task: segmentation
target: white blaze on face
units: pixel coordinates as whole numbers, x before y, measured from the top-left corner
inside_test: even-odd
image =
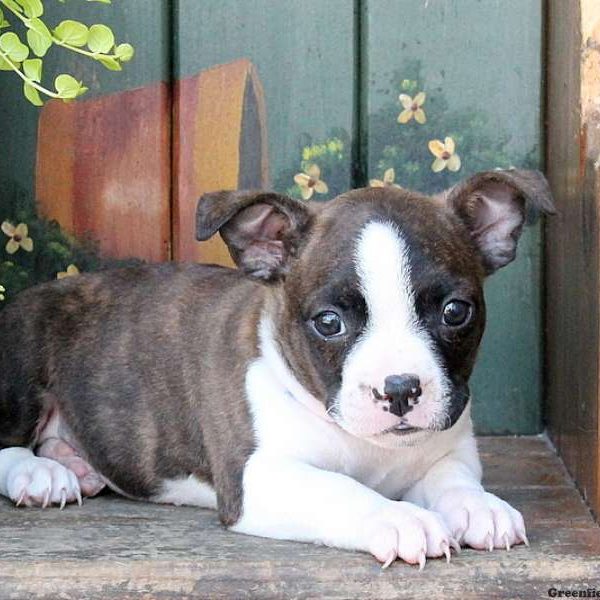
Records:
[[[410,427],[431,428],[443,423],[446,415],[446,394],[448,387],[440,362],[433,349],[433,343],[427,333],[419,324],[416,312],[414,293],[412,286],[407,244],[396,227],[390,223],[372,222],[365,226],[357,242],[355,253],[356,270],[368,310],[368,319],[365,330],[346,358],[342,374],[342,384],[336,400],[337,420],[344,429],[360,437],[370,437],[398,425],[401,418],[383,410],[384,402],[377,402],[373,394],[374,388],[383,394],[385,378],[391,375],[416,374],[420,379],[422,394],[417,405],[401,419]],[[382,437],[397,436],[388,434]]]

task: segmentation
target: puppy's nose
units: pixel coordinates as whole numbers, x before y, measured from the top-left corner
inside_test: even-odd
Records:
[[[418,404],[418,399],[422,393],[419,377],[413,374],[403,374],[401,375],[391,375],[386,378],[384,384],[384,392],[390,399],[390,404],[389,411],[393,414],[401,417],[413,409],[413,405]]]

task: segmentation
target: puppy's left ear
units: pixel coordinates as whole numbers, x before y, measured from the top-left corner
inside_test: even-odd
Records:
[[[205,194],[199,199],[196,216],[196,238],[201,241],[207,240],[218,231],[228,247],[231,256],[237,266],[249,275],[258,279],[271,282],[283,277],[288,270],[290,259],[295,256],[310,227],[312,220],[312,213],[305,203],[277,193],[261,191],[220,191]]]
[[[468,228],[475,243],[479,249],[485,270],[490,274],[509,263],[515,258],[517,244],[524,224],[533,222],[539,213],[554,214],[555,212],[548,183],[543,174],[537,171],[511,169],[481,172],[456,185],[445,193],[445,199],[448,205]]]

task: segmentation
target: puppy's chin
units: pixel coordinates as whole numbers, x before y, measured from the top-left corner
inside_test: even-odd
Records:
[[[367,434],[357,431],[342,419],[334,419],[335,423],[348,434],[376,446],[387,448],[397,448],[417,446],[429,439],[435,432],[435,430],[413,428],[401,430],[386,430],[373,434],[371,433]]]

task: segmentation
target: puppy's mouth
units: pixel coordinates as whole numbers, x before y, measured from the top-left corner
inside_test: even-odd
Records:
[[[384,430],[377,434],[379,436],[390,434],[401,436],[423,430],[421,428],[413,427],[407,423],[401,422],[400,423]]]

